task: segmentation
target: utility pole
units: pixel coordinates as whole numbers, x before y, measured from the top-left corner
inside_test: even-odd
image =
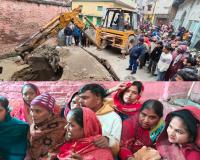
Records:
[[[155,14],[155,10],[157,3],[158,0],[154,0],[154,7],[152,13],[152,18],[151,16],[152,23],[153,23],[155,16],[154,12]],[[153,19],[153,17],[154,17],[154,18]]]

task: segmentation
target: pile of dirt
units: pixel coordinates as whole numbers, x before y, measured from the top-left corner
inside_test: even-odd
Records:
[[[53,47],[46,45],[43,46],[38,48],[33,51],[25,56],[24,60],[29,64],[29,67],[27,67],[19,71],[15,72],[11,78],[11,80],[18,81],[24,81],[31,80],[40,81],[55,80],[59,80],[62,75],[63,70],[62,69],[59,64],[60,59],[59,56],[59,52]]]
[[[31,52],[31,57],[28,58],[29,63],[31,62],[32,63],[34,64],[30,64],[31,65],[34,67],[33,65],[35,64],[33,63],[38,63],[36,58],[35,62],[32,58],[33,57],[42,57],[46,59],[51,67],[55,73],[56,73],[59,68],[59,63],[60,61],[59,54],[58,50],[55,49],[55,47],[47,46],[49,45],[45,45],[43,46],[38,48]]]

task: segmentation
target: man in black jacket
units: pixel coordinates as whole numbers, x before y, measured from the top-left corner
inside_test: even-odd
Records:
[[[153,76],[158,62],[162,53],[163,45],[162,41],[158,41],[160,42],[157,42],[156,46],[153,50],[150,55],[150,62],[148,68],[148,72],[152,74]]]

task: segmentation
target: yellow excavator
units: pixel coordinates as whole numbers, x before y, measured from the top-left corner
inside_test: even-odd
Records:
[[[31,37],[14,49],[19,53],[30,52],[39,46],[51,37],[55,36],[58,32],[64,28],[69,25],[70,21],[71,22],[81,30],[84,32],[85,27],[86,29],[86,25],[80,18],[79,20],[78,16],[81,12],[81,7],[77,7],[79,8],[76,8],[70,12],[67,12],[63,13],[56,17],[38,31],[38,32],[31,36]],[[88,38],[99,48],[101,47],[96,42],[96,41],[95,37],[93,37],[90,35],[86,33],[85,33]],[[91,24],[92,27],[95,28],[95,26]]]
[[[81,12],[81,6],[78,6],[80,7],[74,9],[70,12],[65,12],[61,14],[52,20],[46,25],[24,42],[18,46],[15,50],[20,54],[26,52],[30,52],[47,40],[49,38],[55,35],[62,29],[69,25],[70,21],[71,22],[81,30],[97,47],[97,48],[102,49],[109,45],[113,47],[115,47],[121,49],[121,52],[127,52],[128,46],[129,43],[131,39],[135,39],[134,27],[138,26],[136,25],[137,19],[137,15],[135,12],[118,8],[108,8],[107,11],[106,16],[105,16],[103,25],[99,27],[94,26],[86,17],[84,17],[88,23],[92,26],[95,31],[95,34],[92,34],[85,31],[85,29],[87,26],[78,16]]]
[[[107,8],[107,11],[104,20],[103,25],[96,29],[97,35],[96,33],[97,37],[96,37],[98,44],[102,47],[100,48],[105,48],[106,46],[110,46],[121,49],[121,53],[127,53],[128,51],[128,47],[129,43],[132,39],[136,41],[136,37],[135,32],[137,29],[138,25],[139,15],[135,12],[131,10],[119,8]]]

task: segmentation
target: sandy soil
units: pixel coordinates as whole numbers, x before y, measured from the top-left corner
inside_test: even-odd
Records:
[[[0,66],[4,67],[3,68],[3,71],[1,75],[0,73],[0,80],[7,81],[11,80],[11,76],[16,72],[19,71],[24,68],[28,67],[28,65],[24,64],[25,65],[15,63],[16,60],[17,62],[18,58],[14,57],[16,58],[9,58],[1,60],[0,61]]]

